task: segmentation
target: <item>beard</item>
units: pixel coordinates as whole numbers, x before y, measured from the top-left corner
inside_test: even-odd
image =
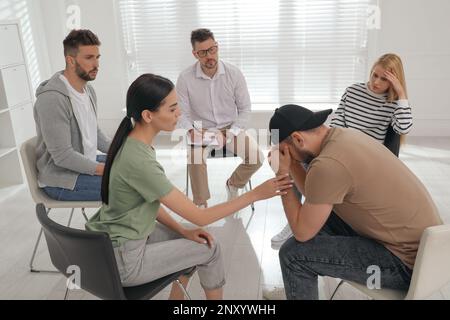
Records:
[[[299,149],[294,145],[291,146],[294,148],[296,155],[297,157],[298,155],[298,159],[296,159],[304,164],[309,165],[312,160],[316,157],[312,152],[305,150],[301,150]]]
[[[302,162],[305,164],[309,165],[310,163],[315,157],[311,152],[307,151],[298,151]]]
[[[88,82],[88,81],[92,81],[96,79],[96,75],[92,76],[89,74],[95,71],[98,71],[98,68],[95,68],[89,71],[85,71],[78,63],[79,62],[75,62],[76,66],[75,72],[81,79]]]
[[[205,68],[210,69],[214,69],[217,65],[217,60],[212,59],[208,59],[206,63],[204,65]]]

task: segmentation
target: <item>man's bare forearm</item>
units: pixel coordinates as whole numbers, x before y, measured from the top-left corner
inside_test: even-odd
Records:
[[[306,172],[301,163],[297,162],[293,162],[291,165],[290,170],[290,174],[292,178],[294,181],[295,185],[300,192],[304,195],[305,195],[305,186]]]
[[[292,230],[293,228],[294,230],[294,226],[297,226],[298,222],[298,214],[300,209],[302,205],[293,189],[292,188],[287,191],[287,194],[282,196],[281,198],[286,217]]]
[[[300,212],[302,204],[298,196],[293,189],[289,189],[286,195],[282,196],[282,202],[286,217],[293,232],[295,234],[299,226]],[[298,190],[304,195],[304,189],[306,174],[305,170],[302,165],[298,162],[293,162],[290,167],[290,174]]]

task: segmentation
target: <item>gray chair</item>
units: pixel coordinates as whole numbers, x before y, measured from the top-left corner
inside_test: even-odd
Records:
[[[440,225],[426,228],[422,235],[415,263],[410,286],[408,291],[403,291],[388,289],[370,289],[364,285],[350,281],[341,280],[332,295],[330,300],[332,300],[340,286],[345,282],[359,290],[375,300],[416,300],[425,299],[446,285],[450,283],[450,225]]]
[[[85,212],[85,208],[98,208],[101,206],[101,202],[93,201],[58,201],[51,198],[38,186],[37,178],[36,157],[36,145],[37,137],[33,137],[22,144],[20,151],[26,177],[28,184],[29,190],[33,199],[36,204],[43,204],[49,213],[51,209],[60,208],[67,208],[72,210],[68,222],[68,226],[70,226],[75,208],[76,209],[80,209],[87,222],[88,219]],[[34,268],[33,264],[40,240],[41,239],[43,230],[41,229],[34,247],[29,266],[31,272],[55,272],[57,271],[39,270]]]
[[[60,225],[50,219],[43,204],[37,204],[36,209],[37,217],[43,228],[52,263],[64,276],[79,280],[77,284],[82,289],[102,299],[113,300],[149,300],[174,281],[178,284],[186,297],[190,300],[190,297],[178,279],[181,275],[190,275],[195,271],[195,267],[185,269],[148,283],[133,287],[123,287],[121,282],[111,241],[108,234],[104,232],[96,232],[74,229]],[[78,276],[70,274],[71,269],[80,271]],[[67,286],[64,299],[68,298],[69,286]]]

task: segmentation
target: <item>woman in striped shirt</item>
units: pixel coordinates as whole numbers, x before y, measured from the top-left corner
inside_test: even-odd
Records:
[[[368,83],[357,83],[347,88],[331,122],[331,127],[344,127],[357,129],[369,135],[382,143],[384,143],[389,126],[392,126],[394,131],[401,135],[400,143],[401,144],[405,134],[409,132],[412,126],[412,121],[411,108],[407,99],[406,87],[403,66],[400,57],[394,54],[385,54],[378,59],[373,66],[370,75],[370,79]],[[271,239],[272,249],[278,249],[293,234],[288,223],[282,230]]]
[[[388,129],[391,124],[394,131],[400,135],[404,135],[408,133],[412,126],[412,122],[411,107],[407,99],[407,94],[403,66],[400,57],[394,54],[385,54],[378,59],[373,66],[370,75],[370,79],[368,83],[357,83],[347,88],[331,122],[331,127],[346,127],[360,130],[383,143]]]

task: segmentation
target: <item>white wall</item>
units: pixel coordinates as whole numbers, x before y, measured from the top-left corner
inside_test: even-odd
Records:
[[[414,126],[411,135],[426,136],[450,136],[450,20],[448,16],[450,12],[450,0],[380,0],[381,14],[381,29],[377,32],[374,56],[378,56],[387,52],[394,52],[400,55],[404,63],[409,97],[413,107]]]
[[[450,20],[448,16],[450,12],[450,0],[378,0],[381,11],[381,29],[370,31],[369,38],[369,55],[370,61],[367,74],[369,74],[372,63],[381,55],[388,52],[396,53],[401,56],[404,64],[409,98],[413,108],[414,125],[410,136],[450,136]],[[253,115],[257,129],[267,127],[270,115],[258,112]]]
[[[66,26],[67,19],[71,14],[66,12],[69,5],[78,5],[81,10],[81,28],[89,29],[96,33],[102,43],[100,50],[101,56],[99,73],[97,79],[92,84],[96,90],[98,98],[100,126],[112,136],[124,115],[121,110],[125,107],[125,96],[127,87],[126,72],[126,64],[120,39],[120,31],[116,19],[116,11],[112,0],[71,0],[38,0],[42,14],[45,18],[44,25],[47,36],[47,47],[50,55],[52,73],[62,70],[65,66],[62,42],[70,30]]]
[[[388,52],[396,53],[401,56],[404,64],[409,98],[413,108],[414,125],[410,136],[450,136],[450,20],[448,16],[450,12],[450,0],[378,0],[381,11],[381,29],[370,31],[369,40],[369,53],[370,61],[367,74],[369,74],[372,63],[381,55]],[[265,128],[270,118],[270,115],[257,112],[253,116],[257,128]]]

